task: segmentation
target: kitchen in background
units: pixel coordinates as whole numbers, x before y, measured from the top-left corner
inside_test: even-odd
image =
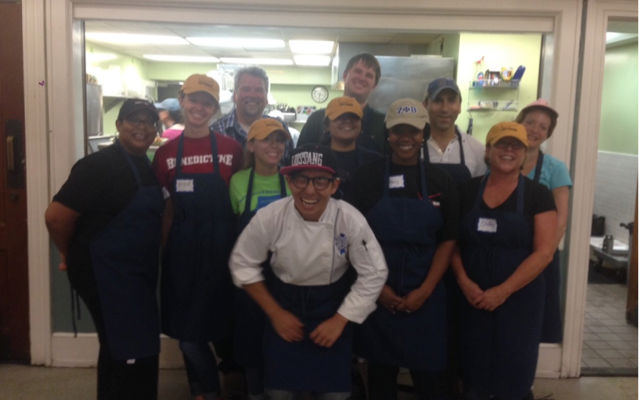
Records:
[[[600,128],[596,169],[592,235],[590,246],[590,259],[583,346],[582,371],[583,375],[624,375],[637,376],[637,357],[638,341],[637,318],[637,251],[635,260],[631,257],[633,245],[638,239],[633,236],[637,208],[638,150],[638,57],[637,24],[610,23],[605,56]]]
[[[329,101],[343,94],[342,72],[350,56],[365,51],[381,57],[382,73],[380,92],[372,94],[371,100],[380,111],[386,111],[387,104],[395,97],[412,96],[422,100],[426,86],[431,79],[442,76],[454,77],[462,90],[463,106],[457,123],[464,133],[470,114],[469,91],[475,76],[476,61],[484,55],[486,68],[516,67],[523,64],[528,68],[517,92],[518,104],[527,104],[537,97],[541,34],[507,34],[453,33],[377,31],[348,29],[316,29],[168,24],[85,20],[85,49],[87,88],[98,86],[102,94],[87,95],[87,124],[96,128],[86,129],[85,144],[90,144],[88,151],[95,150],[100,144],[109,143],[116,133],[115,124],[118,110],[126,97],[142,97],[157,101],[176,96],[183,79],[194,73],[212,74],[224,89],[221,94],[221,107],[231,109],[232,71],[249,63],[255,63],[264,68],[270,79],[270,106],[296,110],[295,115],[289,115],[290,126],[301,130],[308,115],[317,108],[324,108]],[[70,302],[68,296],[68,283],[63,275],[52,274],[52,328],[54,332],[71,332]],[[323,66],[303,66],[295,62],[287,42],[294,39],[333,41],[333,46]],[[247,43],[230,48],[197,46],[185,42],[185,38],[196,36],[277,39],[284,42],[284,48],[255,50]],[[475,114],[473,135],[482,141],[493,121],[513,119],[514,113],[493,110]],[[428,59],[438,68],[436,74],[419,66],[411,71],[424,71],[425,75],[409,71],[395,71],[398,65],[412,65]],[[78,321],[78,332],[93,332],[91,322],[86,319]],[[384,96],[398,86],[411,89]],[[392,82],[415,78],[414,83],[400,85]],[[288,65],[273,65],[275,59],[285,59]],[[487,98],[491,98],[493,92],[487,91]]]
[[[459,129],[466,132],[470,118],[474,117],[474,135],[483,140],[490,126],[497,121],[512,119],[516,113],[497,109],[488,109],[477,113],[472,109],[478,102],[508,97],[513,101],[509,110],[534,100],[538,91],[538,71],[540,63],[541,34],[479,34],[471,33],[451,34],[404,32],[370,32],[352,29],[334,31],[292,28],[216,26],[95,21],[85,21],[87,77],[102,88],[103,136],[114,136],[117,111],[124,98],[137,96],[159,101],[167,97],[175,97],[182,80],[192,73],[208,73],[221,83],[221,115],[232,108],[233,71],[248,64],[257,64],[266,70],[270,79],[269,108],[285,111],[285,120],[294,128],[301,129],[310,113],[325,106],[331,99],[342,94],[342,74],[346,63],[353,54],[368,52],[380,57],[382,78],[370,101],[371,105],[383,112],[392,101],[400,97],[412,97],[422,100],[429,81],[438,77],[457,78],[463,96],[463,111],[458,120]],[[529,67],[517,90],[472,90],[477,58],[486,59],[486,67],[494,69],[515,69],[521,64]],[[330,44],[322,54],[297,54],[291,48],[290,41],[298,39],[322,41]],[[104,142],[104,138],[87,139],[88,152],[97,147],[89,142]],[[313,49],[307,45],[300,51],[308,52]],[[87,100],[94,98],[87,93]]]

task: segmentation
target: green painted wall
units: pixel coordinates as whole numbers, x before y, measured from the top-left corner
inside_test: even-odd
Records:
[[[541,34],[497,34],[461,33],[459,43],[459,56],[457,62],[457,82],[460,88],[462,96],[462,111],[456,122],[461,131],[466,131],[470,117],[473,117],[473,136],[483,143],[489,128],[497,122],[512,120],[516,117],[517,111],[481,111],[471,112],[467,111],[469,105],[477,105],[478,101],[497,100],[504,104],[511,100],[515,101],[511,107],[517,103],[516,109],[520,109],[537,98],[541,44]],[[503,67],[516,69],[520,65],[524,65],[526,70],[521,81],[519,89],[500,89],[496,88],[476,89],[470,89],[471,83],[475,78],[478,71],[499,69]],[[484,56],[484,64],[480,67],[476,67],[476,62]]]
[[[606,151],[631,154],[638,154],[638,43],[634,43],[608,48],[605,55],[605,64],[603,84],[600,130],[597,149]]]

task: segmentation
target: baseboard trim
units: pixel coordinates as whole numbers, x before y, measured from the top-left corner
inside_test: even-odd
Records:
[[[542,343],[539,348],[539,354],[536,375],[537,378],[560,378],[560,370],[562,354],[562,348],[560,344]]]
[[[99,349],[97,334],[93,333],[79,333],[75,337],[73,333],[61,332],[57,332],[52,335],[52,365],[58,367],[94,367],[97,365],[98,347]],[[161,335],[161,349],[159,361],[160,368],[180,368],[184,366],[182,355],[177,340]]]

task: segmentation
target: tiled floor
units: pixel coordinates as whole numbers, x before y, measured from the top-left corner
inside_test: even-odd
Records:
[[[620,284],[588,283],[582,363],[582,375],[632,375],[637,376],[638,358],[638,329],[631,325],[627,324],[625,317],[626,295],[626,285]]]

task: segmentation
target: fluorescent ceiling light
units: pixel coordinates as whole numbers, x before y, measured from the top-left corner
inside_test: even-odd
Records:
[[[637,38],[637,34],[633,34],[617,32],[607,32],[606,35],[606,42],[607,44],[611,44],[623,41],[632,39]]]
[[[85,57],[88,62],[95,63],[99,63],[101,62],[113,60],[117,58],[116,54],[110,53],[104,53],[98,52],[94,53],[90,52],[87,52]]]
[[[316,40],[289,40],[289,47],[292,53],[303,54],[329,54],[332,52],[334,45],[334,41]]]
[[[148,54],[144,54],[143,58],[154,61],[175,62],[182,62],[205,63],[218,63],[219,61],[218,57],[206,56],[199,56],[177,55],[166,55]]]
[[[296,65],[301,66],[328,66],[331,60],[330,56],[322,55],[294,55],[293,57]]]
[[[188,37],[187,40],[193,44],[199,46],[221,48],[233,48],[256,49],[266,49],[285,48],[285,41],[278,39],[248,38],[214,37]]]
[[[90,32],[86,32],[85,36],[87,40],[92,41],[114,44],[127,45],[188,45],[189,43],[179,36],[159,35],[142,34],[122,33]]]
[[[225,57],[221,57],[220,59],[222,63],[233,64],[256,65],[280,65],[284,66],[289,65],[293,65],[293,60],[286,58],[257,58]]]

